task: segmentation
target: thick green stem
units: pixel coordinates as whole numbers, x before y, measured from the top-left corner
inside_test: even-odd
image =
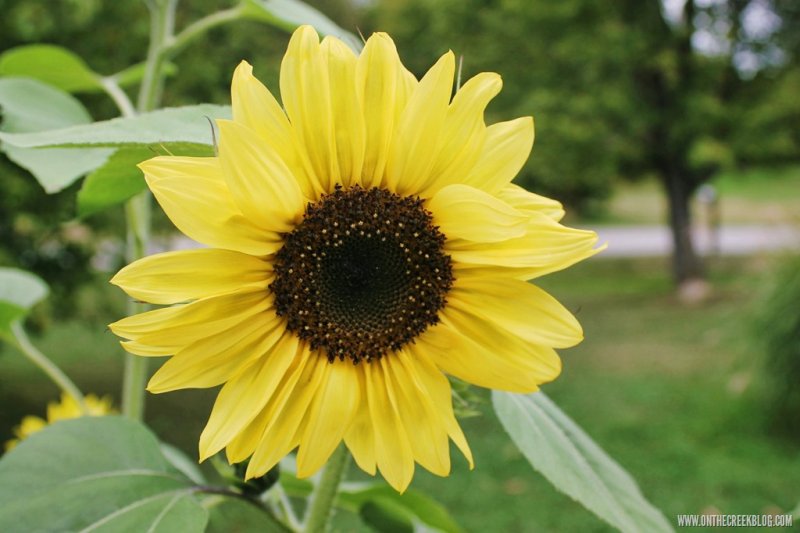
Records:
[[[125,207],[126,211],[127,232],[126,259],[131,262],[144,256],[149,239],[150,211],[151,200],[149,192],[145,191],[128,201]],[[136,420],[142,420],[144,412],[145,386],[148,375],[148,358],[130,354],[126,354],[123,382],[122,401],[122,411],[124,415]],[[137,314],[146,310],[146,305],[133,301],[129,301],[127,310],[129,315]]]
[[[330,458],[322,474],[321,478],[312,495],[306,518],[304,532],[309,533],[324,533],[331,515],[332,507],[340,485],[349,463],[349,455],[344,445],[340,445]]]
[[[88,414],[83,395],[78,388],[63,371],[33,345],[29,339],[20,321],[16,321],[11,324],[11,329],[18,349],[32,362],[44,372],[53,382],[57,384],[62,391],[72,397],[80,407],[84,414]]]
[[[154,110],[159,104],[163,83],[163,63],[165,59],[165,44],[173,39],[175,12],[178,0],[156,0],[148,3],[151,13],[150,39],[144,74],[137,102],[137,107],[139,112]]]
[[[150,39],[144,75],[137,100],[137,112],[143,112],[152,110],[159,106],[163,81],[164,44],[172,39],[177,0],[149,0],[148,5],[151,16]],[[126,207],[127,237],[126,258],[129,263],[144,256],[149,239],[151,197],[149,192],[143,192],[127,202]],[[146,358],[126,353],[122,397],[122,412],[131,419],[142,420],[144,413],[145,387],[148,373]],[[147,306],[137,302],[130,302],[128,306],[128,314],[136,314],[145,311]]]

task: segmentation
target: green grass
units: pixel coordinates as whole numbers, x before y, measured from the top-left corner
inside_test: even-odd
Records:
[[[764,261],[730,260],[711,266],[714,295],[706,304],[687,308],[676,300],[666,273],[666,265],[654,260],[594,260],[545,279],[542,284],[575,312],[584,326],[587,339],[578,347],[562,352],[565,370],[559,379],[543,389],[637,479],[645,495],[672,521],[677,513],[723,512],[739,514],[785,512],[795,507],[800,497],[800,466],[797,444],[772,437],[765,428],[763,408],[749,386],[756,379],[762,355],[752,350],[748,327],[752,306],[769,271]],[[441,479],[418,468],[412,487],[430,493],[448,506],[466,530],[475,532],[606,531],[611,530],[579,505],[559,493],[530,468],[494,419],[486,402],[481,407],[485,415],[462,422],[477,462],[472,472],[453,448],[453,476]],[[57,359],[88,391],[115,392],[119,384],[120,357],[112,335],[97,324],[55,323],[34,342]],[[148,397],[148,419],[159,435],[192,453],[213,398],[213,391],[187,391]],[[1,439],[7,438],[9,427],[25,413],[43,411],[43,402],[57,393],[16,353],[6,347],[0,354]],[[350,531],[357,522],[352,519],[342,522],[341,529]]]
[[[719,176],[712,182],[718,192],[721,211],[721,223],[726,224],[769,223],[800,223],[800,216],[797,211],[797,200],[800,196],[800,166],[779,168],[759,168],[740,171],[728,171]],[[661,185],[654,179],[633,183],[618,183],[612,196],[604,210],[591,216],[590,222],[613,224],[660,224],[666,221],[666,199]],[[693,201],[693,213],[699,222],[705,215],[701,205]]]

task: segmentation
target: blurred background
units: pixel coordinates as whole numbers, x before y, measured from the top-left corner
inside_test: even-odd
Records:
[[[583,345],[563,352],[564,374],[544,390],[638,480],[644,493],[672,521],[677,513],[789,513],[800,501],[800,89],[800,2],[787,0],[318,0],[309,2],[349,31],[389,31],[406,65],[419,77],[449,48],[462,58],[461,80],[488,69],[502,74],[505,88],[488,109],[489,123],[533,114],[537,133],[533,154],[516,183],[566,203],[569,225],[596,229],[610,248],[587,262],[539,281],[578,315],[587,335]],[[75,197],[79,184],[49,196],[31,176],[0,155],[0,264],[34,271],[52,286],[52,295],[27,322],[36,344],[66,370],[83,390],[119,397],[122,362],[121,349],[105,325],[124,315],[125,297],[106,282],[121,263],[122,208],[76,219]],[[605,525],[533,472],[499,426],[483,393],[476,397],[478,415],[463,421],[478,463],[472,472],[456,458],[452,481],[419,470],[412,486],[437,496],[468,531],[604,531]],[[0,0],[0,51],[28,43],[54,43],[77,51],[95,71],[109,75],[145,58],[148,33],[147,10],[139,0]],[[267,86],[276,90],[280,60],[289,35],[250,21],[220,28],[179,56],[165,90],[165,104],[228,103],[231,72],[241,59],[248,59]],[[8,345],[0,348],[0,442],[25,414],[44,414],[45,403],[59,396],[56,388]],[[160,435],[196,456],[196,443],[216,391],[187,391],[147,397],[147,419]],[[180,4],[177,28],[232,2],[193,0]],[[97,120],[116,116],[115,107],[101,95],[79,95]],[[155,231],[165,243],[175,230],[159,212]]]

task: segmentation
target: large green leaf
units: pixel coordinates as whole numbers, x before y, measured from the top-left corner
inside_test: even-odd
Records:
[[[12,322],[23,318],[33,306],[45,298],[49,291],[48,287],[45,282],[33,274],[14,268],[0,267],[0,337],[10,339],[12,334],[10,328]]]
[[[205,500],[204,505],[209,509],[210,517],[206,533],[290,533],[289,529],[263,510],[253,504],[242,499],[212,497]]]
[[[203,154],[211,154],[213,141],[212,129],[209,119],[222,118],[230,118],[231,114],[230,107],[206,104],[201,105],[169,108],[142,114],[135,117],[114,119],[59,129],[32,133],[0,133],[0,140],[14,146],[26,148],[79,147],[130,147],[151,145],[172,150],[173,145],[182,150],[196,149]]]
[[[85,62],[79,56],[64,48],[48,44],[32,44],[13,48],[0,54],[0,76],[16,76],[33,78],[53,86],[67,92],[94,91],[103,91],[101,76],[91,70]]]
[[[117,151],[104,165],[87,176],[77,196],[77,210],[79,216],[86,216],[123,202],[145,189],[146,185],[141,171],[136,167],[138,163],[154,156],[154,152],[146,148],[125,148]]]
[[[33,44],[15,47],[0,54],[0,76],[9,76],[33,78],[69,93],[84,92],[104,92],[102,75],[93,71],[80,56],[65,48],[49,44]],[[146,63],[142,62],[131,66],[110,77],[123,87],[133,85],[140,82],[144,75]],[[174,75],[178,68],[173,63],[166,61],[162,63],[162,72],[168,76]]]
[[[25,134],[91,123],[91,118],[81,103],[67,93],[35,80],[24,78],[2,78],[0,82],[0,109],[2,113],[1,131],[7,134]],[[111,148],[89,148],[78,150],[55,148],[37,150],[17,147],[4,143],[2,149],[10,159],[30,172],[48,193],[56,192],[68,186],[81,176],[103,164],[113,152]]]
[[[77,210],[79,216],[87,216],[123,202],[145,189],[146,185],[142,173],[137,164],[158,155],[212,155],[212,148],[207,146],[193,145],[172,145],[167,150],[158,145],[152,145],[146,148],[138,146],[122,148],[115,153],[104,165],[87,176],[77,196]]]
[[[655,532],[672,531],[671,526],[662,514],[645,499],[631,476],[612,459],[578,426],[568,417],[542,392],[524,395],[493,391],[492,396],[495,411],[505,429],[532,466],[546,477],[556,488],[570,496],[610,524],[624,532]]]
[[[401,494],[384,483],[373,483],[343,483],[335,503],[337,507],[360,515],[365,522],[379,531],[415,531],[420,530],[453,533],[461,532],[461,528],[450,515],[446,508],[424,493],[411,489]],[[281,485],[290,496],[301,497],[308,497],[313,489],[313,484],[282,469],[280,480]]]
[[[320,34],[336,36],[341,39],[357,52],[363,47],[361,40],[351,33],[343,29],[322,13],[310,6],[298,0],[244,0],[244,16],[263,21],[277,27],[290,31],[304,24],[312,25]]]
[[[171,533],[177,531],[190,533],[203,531],[208,519],[207,512],[197,499],[192,482],[169,464],[160,450],[158,441],[152,433],[139,423],[120,416],[90,417],[60,421],[29,437],[0,459],[0,532],[50,531],[92,531],[96,532],[139,531]]]

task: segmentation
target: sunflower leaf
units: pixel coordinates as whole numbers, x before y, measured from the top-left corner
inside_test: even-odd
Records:
[[[12,48],[0,54],[0,76],[16,76],[33,78],[67,92],[98,92],[103,90],[100,75],[91,70],[87,64],[78,55],[63,47],[47,44],[33,44]]]
[[[11,324],[24,317],[33,306],[45,298],[49,291],[47,284],[38,277],[25,271],[13,268],[0,267],[0,337],[12,339]]]
[[[77,196],[77,211],[79,216],[87,216],[121,203],[134,196],[147,187],[141,172],[135,165],[155,155],[152,151],[145,148],[123,148],[114,153],[104,165],[94,171],[86,177]]]
[[[1,135],[35,135],[39,132],[91,123],[91,118],[81,103],[67,93],[38,81],[26,78],[2,78],[0,82],[0,109],[2,116]],[[81,176],[103,164],[114,151],[107,148],[89,148],[78,150],[55,148],[37,150],[13,146],[9,143],[2,143],[2,150],[10,159],[30,172],[48,193],[55,193],[70,185]]]
[[[0,133],[0,140],[13,146],[25,148],[139,147],[156,146],[170,153],[174,147],[201,155],[212,155],[212,130],[208,119],[223,118],[230,118],[231,112],[230,107],[207,104],[163,109],[128,118],[121,118],[32,133]]]
[[[0,531],[101,531],[202,532],[207,522],[209,514],[196,498],[194,484],[166,460],[154,435],[138,422],[115,416],[104,416],[60,421],[30,436],[0,459]]]
[[[262,533],[291,533],[289,529],[269,514],[252,504],[240,499],[224,498],[216,496],[212,499],[208,499],[203,503],[209,510],[210,515],[208,525],[205,533],[255,532]]]
[[[558,489],[574,499],[608,523],[624,532],[650,531],[655,532],[672,531],[671,527],[661,512],[654,507],[644,498],[635,482],[628,473],[604,452],[590,437],[541,392],[525,395],[493,391],[492,396],[495,412],[514,442],[532,466],[543,475]]]
[[[408,490],[402,494],[382,483],[344,485],[339,496],[340,504],[357,509],[364,519],[364,514],[390,522],[399,528],[398,521],[401,517],[405,517],[404,522],[415,527],[424,524],[428,530],[456,533],[462,530],[444,507],[424,493],[413,490]],[[368,510],[363,509],[368,505]]]
[[[339,38],[356,51],[360,51],[363,46],[361,40],[351,33],[341,28],[325,15],[314,8],[298,0],[245,0],[243,4],[244,16],[267,23],[271,25],[287,31],[292,31],[301,25],[308,24],[312,26],[320,33],[324,35],[331,35]]]
[[[384,483],[365,483],[355,482],[342,484],[336,502],[337,507],[360,515],[365,522],[379,531],[439,531],[449,533],[457,533],[463,531],[450,515],[446,508],[422,492],[410,490],[400,494]],[[289,496],[304,498],[310,495],[314,487],[313,483],[296,478],[287,468],[282,468],[280,476],[280,484]]]

